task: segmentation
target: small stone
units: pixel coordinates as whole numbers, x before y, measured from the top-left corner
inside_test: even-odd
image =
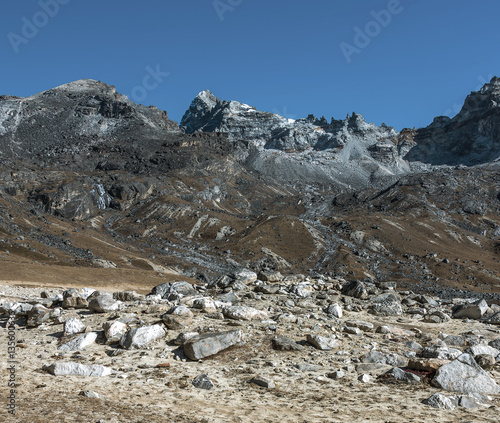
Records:
[[[407,367],[412,370],[428,372],[434,372],[442,366],[450,362],[449,360],[435,359],[431,358],[429,359],[419,358],[415,358],[409,360]]]
[[[372,323],[359,320],[350,320],[345,322],[345,325],[349,327],[359,328],[361,330],[365,332],[369,332],[373,330],[374,329],[374,325]]]
[[[64,324],[64,335],[66,336],[75,334],[85,332],[86,328],[85,324],[78,318],[76,317],[71,317],[66,320]]]
[[[307,342],[314,346],[317,349],[325,351],[336,350],[340,348],[341,342],[333,338],[329,338],[317,335],[312,335],[308,334],[307,337]]]
[[[363,374],[358,377],[358,381],[362,382],[363,383],[369,383],[371,379],[370,375],[366,374]]]
[[[88,390],[82,390],[84,391],[80,391],[79,395],[82,396],[89,398],[97,399],[102,400],[104,399],[101,395],[94,391]]]
[[[249,383],[252,383],[268,389],[272,389],[276,388],[276,386],[274,382],[270,379],[265,377],[260,376],[256,376],[251,379],[250,379]]]
[[[282,351],[300,351],[304,348],[291,339],[286,337],[275,337],[272,341],[273,347],[275,350]]]
[[[420,377],[414,374],[409,372],[405,372],[403,369],[399,368],[396,367],[386,373],[386,377],[387,376],[396,380],[399,381],[407,383],[420,383],[421,381]]]
[[[434,408],[443,409],[453,410],[458,406],[456,398],[452,399],[444,395],[439,393],[434,393],[431,397],[421,402]]]
[[[128,328],[127,324],[117,320],[109,322],[105,322],[103,325],[104,334],[108,344],[119,342],[123,335],[127,334]]]
[[[207,374],[200,374],[193,379],[192,383],[196,388],[201,389],[210,390],[214,389],[215,385],[214,384]]]
[[[62,345],[58,347],[59,350],[64,351],[80,351],[93,344],[97,338],[97,332],[88,332],[90,333],[83,334]]]
[[[326,312],[329,315],[340,319],[343,315],[342,307],[337,303],[333,303],[335,304],[330,304]]]
[[[343,370],[339,370],[328,374],[327,377],[328,377],[332,379],[341,379],[345,377],[345,373]]]

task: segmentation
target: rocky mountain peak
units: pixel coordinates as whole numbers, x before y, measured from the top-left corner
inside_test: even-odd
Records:
[[[494,76],[491,81],[483,86],[481,90],[472,92],[466,99],[461,110],[454,118],[442,117],[435,118],[432,124],[419,130],[414,139],[417,144],[405,157],[408,161],[418,161],[435,165],[474,165],[494,161],[500,158],[500,78]]]

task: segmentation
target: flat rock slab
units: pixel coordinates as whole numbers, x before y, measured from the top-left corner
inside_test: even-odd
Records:
[[[465,393],[472,393],[495,394],[500,393],[500,388],[492,378],[479,366],[471,355],[467,354],[463,354],[455,360],[439,368],[435,376],[431,382],[433,386],[450,391]]]
[[[255,384],[262,387],[269,389],[273,389],[277,387],[276,386],[274,382],[270,379],[262,376],[256,376],[249,380],[249,383]]]
[[[265,320],[269,318],[268,314],[264,311],[258,310],[254,308],[242,306],[231,306],[223,308],[223,313],[225,317],[236,320],[243,320],[247,321],[254,320]]]
[[[59,350],[64,351],[77,351],[82,350],[87,347],[93,344],[97,338],[97,332],[88,332],[90,333],[83,334],[62,345],[58,347]]]
[[[113,373],[113,371],[111,368],[100,365],[85,365],[77,363],[71,362],[57,362],[59,363],[54,363],[44,368],[48,371],[48,372],[56,376],[85,376],[98,377],[107,376]]]
[[[183,346],[184,350],[184,354],[191,360],[198,360],[217,354],[217,353],[237,344],[241,342],[242,334],[240,330],[234,330],[232,331],[204,334],[188,339]]]

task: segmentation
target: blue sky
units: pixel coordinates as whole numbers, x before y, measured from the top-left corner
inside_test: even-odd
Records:
[[[467,1],[461,0],[178,0],[2,0],[0,19],[0,94],[27,96],[73,80],[91,78],[116,86],[118,91],[146,105],[153,104],[167,111],[172,119],[179,121],[195,95],[201,90],[209,89],[221,99],[242,101],[263,110],[275,112],[294,118],[304,117],[311,113],[339,119],[354,111],[363,114],[366,120],[379,124],[383,122],[398,128],[427,126],[436,115],[457,114],[467,95],[495,75],[500,75],[500,30],[498,24],[500,4],[497,0]],[[156,78],[145,79],[152,71]]]

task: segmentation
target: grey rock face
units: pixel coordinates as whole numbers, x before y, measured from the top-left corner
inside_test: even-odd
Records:
[[[198,132],[212,132],[228,134],[230,140],[236,143],[242,141],[249,144],[249,149],[246,153],[247,163],[258,171],[284,177],[287,170],[288,178],[335,181],[343,185],[358,185],[367,186],[371,175],[372,181],[389,179],[408,170],[408,166],[401,158],[402,153],[406,154],[407,149],[403,147],[404,141],[399,147],[397,140],[400,134],[392,128],[384,125],[378,127],[365,121],[361,115],[354,113],[343,120],[332,119],[330,123],[323,119],[317,119],[312,115],[305,119],[294,120],[270,113],[258,111],[253,107],[234,101],[222,101],[208,91],[203,91],[193,101],[190,107],[181,120],[181,126],[188,134]],[[359,172],[353,172],[353,167],[357,168]],[[280,154],[275,152],[283,152],[289,154]]]
[[[471,355],[467,354],[463,354],[450,363],[446,364],[439,368],[435,376],[432,381],[432,385],[445,390],[466,393],[472,393],[495,394],[500,392],[500,388],[496,383],[475,361]]]
[[[232,331],[214,333],[210,333],[196,336],[187,340],[183,346],[185,355],[192,360],[198,360],[217,354],[217,353],[237,344],[241,342],[242,333],[238,330],[234,330]]]
[[[97,338],[97,332],[88,332],[90,333],[83,334],[60,346],[58,349],[62,351],[77,351],[85,349],[88,346],[93,344]]]
[[[113,373],[111,368],[99,365],[85,365],[77,363],[71,362],[58,362],[50,365],[45,368],[48,372],[56,376],[87,376],[98,377],[107,376]]]
[[[409,161],[419,161],[436,165],[456,165],[460,164],[471,165],[483,163],[497,159],[500,154],[499,128],[500,122],[500,79],[495,77],[479,91],[471,93],[466,99],[462,110],[452,119],[445,117],[439,117],[429,126],[418,131],[414,139],[417,144],[405,157]]]
[[[150,108],[133,103],[126,96],[118,94],[115,88],[98,81],[87,79],[69,83],[40,93],[28,98],[4,97],[0,99],[0,146],[4,154],[16,155],[25,150],[29,150],[34,155],[52,153],[68,148],[72,149],[74,153],[82,153],[95,143],[101,144],[110,139],[117,137],[123,141],[138,136],[146,139],[170,131],[178,131],[175,123],[169,120],[166,113],[156,108]],[[13,133],[15,142],[10,137]]]
[[[128,349],[138,349],[143,348],[152,342],[166,335],[166,332],[161,325],[152,325],[150,326],[145,326],[131,329],[130,331],[123,335],[120,340],[120,344],[123,348]]]

